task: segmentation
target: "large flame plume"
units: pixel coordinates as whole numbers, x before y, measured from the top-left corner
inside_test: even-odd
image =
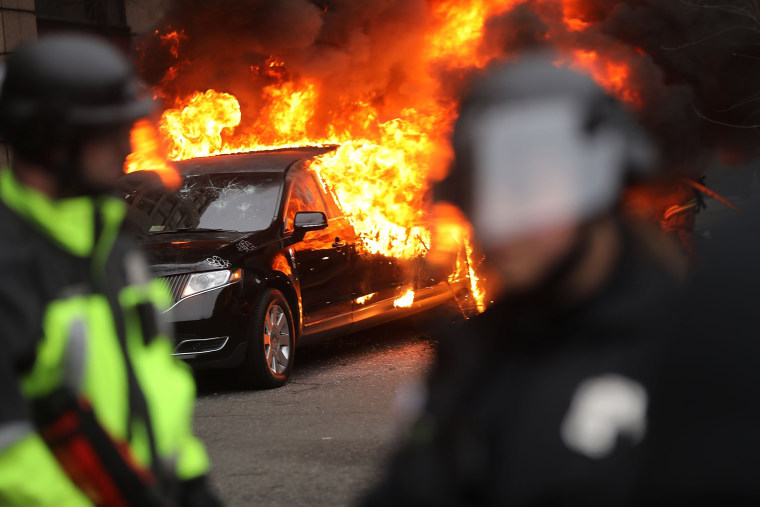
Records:
[[[684,148],[684,139],[705,139],[694,119],[698,105],[714,106],[702,89],[660,49],[674,40],[668,31],[659,42],[637,37],[635,25],[622,35],[609,28],[622,19],[651,16],[653,9],[673,24],[680,20],[678,11],[647,6],[634,8],[633,3],[584,0],[372,0],[368,2],[287,0],[273,1],[243,0],[223,8],[186,0],[176,0],[160,29],[142,44],[140,65],[145,77],[154,84],[156,93],[169,107],[160,118],[159,131],[171,160],[299,145],[339,145],[313,164],[325,184],[338,198],[361,235],[363,251],[409,258],[428,254],[434,237],[427,225],[431,210],[430,186],[444,177],[452,156],[449,144],[459,97],[469,80],[496,62],[508,60],[520,49],[549,46],[559,49],[557,64],[590,73],[606,90],[628,104],[657,133],[671,164],[689,166],[697,150]],[[460,254],[458,271],[470,279],[481,310],[484,298],[476,272],[481,260],[475,257],[468,225],[460,217],[444,226]]]

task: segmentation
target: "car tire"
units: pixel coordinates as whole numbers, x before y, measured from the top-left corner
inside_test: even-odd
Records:
[[[292,371],[294,358],[296,333],[291,311],[283,293],[275,289],[267,289],[255,309],[248,333],[249,337],[248,348],[245,361],[238,369],[238,378],[243,385],[247,387],[268,389],[280,387],[286,384]]]

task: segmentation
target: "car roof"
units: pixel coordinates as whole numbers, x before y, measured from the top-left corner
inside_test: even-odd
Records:
[[[224,155],[186,160],[172,163],[182,175],[194,175],[216,173],[259,172],[283,173],[296,161],[315,157],[335,150],[338,146],[328,146],[324,147],[305,147],[252,152]]]

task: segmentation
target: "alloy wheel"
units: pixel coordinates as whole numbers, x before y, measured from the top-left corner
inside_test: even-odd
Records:
[[[289,324],[284,309],[278,304],[274,302],[268,307],[264,325],[263,335],[264,345],[264,351],[267,365],[270,371],[276,375],[280,375],[285,371],[289,364],[291,348],[292,344]]]

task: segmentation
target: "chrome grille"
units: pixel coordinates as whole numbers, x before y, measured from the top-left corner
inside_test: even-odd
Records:
[[[187,283],[191,275],[189,274],[180,274],[176,275],[171,275],[159,278],[158,280],[165,284],[171,294],[173,302],[174,303],[178,302]]]

